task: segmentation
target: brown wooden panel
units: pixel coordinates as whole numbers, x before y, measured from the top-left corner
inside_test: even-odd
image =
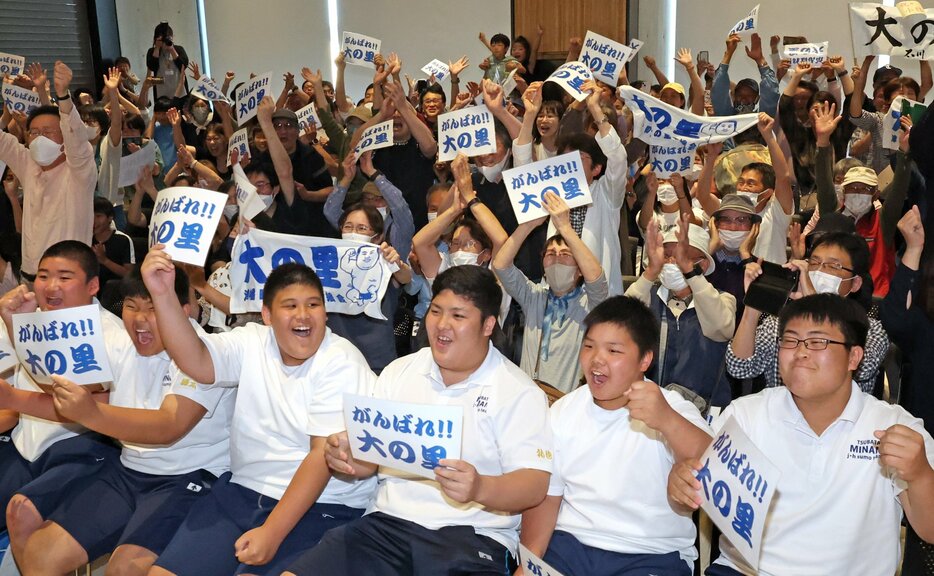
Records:
[[[569,39],[574,36],[583,38],[589,30],[624,43],[628,41],[626,33],[626,16],[627,0],[574,0],[570,2],[566,0],[513,0],[514,24],[513,37],[521,34],[533,42],[539,23],[544,27],[545,32],[540,49],[544,58],[551,59],[562,59],[566,57]]]

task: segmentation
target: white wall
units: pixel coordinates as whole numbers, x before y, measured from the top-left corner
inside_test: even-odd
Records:
[[[204,9],[212,76],[220,82],[227,70],[234,70],[238,82],[247,79],[250,73],[273,72],[273,91],[277,96],[283,85],[282,74],[290,70],[301,85],[300,69],[304,66],[321,70],[326,79],[333,80],[329,42],[327,0],[271,0],[259,3],[254,0],[206,0]],[[338,0],[338,36],[343,29],[381,38],[383,52],[397,51],[403,61],[404,71],[416,78],[424,77],[419,69],[434,57],[449,62],[467,53],[472,68],[464,74],[464,80],[475,80],[483,75],[476,66],[485,55],[476,35],[482,30],[489,36],[496,32],[510,33],[511,22],[511,0],[474,0],[467,6],[445,8],[435,0]],[[174,29],[176,42],[184,46],[192,60],[201,61],[195,0],[116,0],[122,52],[130,58],[134,71],[142,77],[145,73],[145,54],[152,44],[152,30],[160,21],[168,20]],[[346,74],[347,92],[352,99],[362,98],[364,89],[372,80],[372,69],[348,65]]]

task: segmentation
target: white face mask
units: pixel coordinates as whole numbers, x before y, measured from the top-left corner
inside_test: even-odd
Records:
[[[703,164],[699,163],[694,163],[692,166],[692,170],[690,174],[687,178],[694,181],[698,180],[703,169]]]
[[[86,133],[86,139],[89,141],[94,140],[100,133],[100,126],[92,125],[85,125]]]
[[[206,107],[196,107],[191,110],[192,116],[196,123],[204,125],[207,121],[210,113],[210,110]]]
[[[843,280],[836,276],[818,270],[808,272],[809,278],[816,292],[820,294],[826,293],[839,294],[839,289]]]
[[[743,197],[747,198],[752,202],[754,209],[757,207],[759,200],[759,194],[751,192],[737,192],[737,194]]]
[[[235,204],[231,205],[225,205],[223,211],[224,217],[229,220],[233,218],[237,213],[239,207]]]
[[[670,263],[665,263],[662,268],[659,278],[663,286],[672,292],[680,292],[688,286],[683,274],[676,264]]]
[[[844,195],[844,211],[856,219],[860,218],[869,212],[872,207],[872,195],[868,194],[851,194]]]
[[[557,294],[565,294],[574,288],[577,280],[578,268],[577,266],[555,263],[545,267],[544,272],[545,278],[553,292]]]
[[[377,207],[376,209],[380,214],[384,222],[385,222],[386,219],[389,213],[389,211],[388,207]]]
[[[438,217],[438,213],[436,212],[428,212],[427,214],[427,218],[428,222],[432,222],[433,221]]]
[[[29,146],[29,151],[32,158],[36,163],[43,167],[48,166],[55,162],[62,155],[63,146],[58,144],[46,137],[40,135],[33,140]]]
[[[364,234],[354,233],[342,233],[342,239],[345,240],[368,243],[371,242],[372,236],[368,236]]]
[[[838,203],[843,203],[844,199],[844,190],[842,184],[834,184],[834,188]]]
[[[667,183],[659,184],[656,194],[656,196],[659,202],[665,205],[671,205],[678,202],[677,194],[673,185]]]
[[[458,251],[450,254],[451,262],[453,266],[472,265],[477,265],[478,263],[479,254],[463,251]]]
[[[478,169],[487,181],[495,183],[499,183],[501,180],[501,174],[511,154],[511,150],[509,150],[501,161],[495,165],[491,166],[478,166]]]
[[[722,243],[724,247],[731,251],[737,251],[743,242],[748,236],[750,232],[748,231],[720,230],[718,232]]]

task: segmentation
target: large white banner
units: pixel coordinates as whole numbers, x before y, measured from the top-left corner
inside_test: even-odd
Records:
[[[887,6],[877,3],[853,3],[849,5],[851,29],[855,53],[858,58],[871,54],[897,56],[921,60],[934,60],[934,51],[930,47],[934,39],[934,9],[925,9],[916,3],[903,2],[895,6]]]
[[[284,263],[296,262],[313,268],[323,283],[326,311],[353,315],[363,313],[375,319],[384,319],[380,306],[388,286],[392,272],[390,265],[383,259],[381,249],[373,244],[337,239],[282,234],[252,229],[238,236],[233,248],[230,273],[233,292],[230,307],[232,313],[261,312],[264,286],[271,271]]]

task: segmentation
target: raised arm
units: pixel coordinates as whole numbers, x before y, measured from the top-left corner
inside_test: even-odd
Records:
[[[436,244],[446,230],[450,228],[461,216],[464,208],[462,199],[459,193],[457,193],[453,204],[438,215],[436,219],[428,223],[416,233],[413,239],[413,250],[418,258],[425,278],[433,278],[437,276],[442,260]]]
[[[493,81],[485,78],[482,82],[482,87],[484,95],[484,103],[494,116],[498,120],[503,123],[512,139],[516,139],[521,131],[522,124],[516,117],[509,113],[504,104],[505,98],[503,91],[502,86]]]
[[[561,235],[572,254],[583,277],[585,282],[591,283],[599,279],[604,273],[600,262],[576,233],[571,225],[568,206],[562,198],[551,192],[547,192],[543,199],[543,206],[548,212],[557,231]]]
[[[664,73],[657,65],[655,58],[649,55],[644,55],[643,61],[647,67],[654,75],[657,83],[663,86],[669,83],[667,76]]]
[[[863,105],[865,98],[865,91],[867,80],[869,76],[870,67],[875,57],[874,55],[869,55],[864,58],[863,64],[860,69],[861,72],[854,82],[854,91],[850,103],[849,114],[851,118],[857,118],[861,116],[863,112]]]
[[[107,96],[109,107],[110,127],[108,131],[108,136],[110,140],[110,146],[114,148],[118,147],[122,142],[122,121],[123,115],[119,101],[119,91],[118,87],[121,74],[119,68],[111,67],[108,75],[104,77],[105,91]]]
[[[690,78],[690,87],[689,91],[691,98],[691,112],[699,116],[705,115],[704,104],[704,86],[695,68],[692,55],[691,50],[686,48],[680,48],[675,60],[684,67]]]
[[[415,110],[405,97],[401,85],[395,83],[386,85],[390,97],[403,118],[416,141],[422,154],[427,158],[434,157],[437,153],[437,143],[434,138],[432,131],[428,126],[419,119]]]
[[[530,54],[528,54],[528,61],[527,72],[530,74],[534,74],[543,35],[545,31],[541,24],[538,24],[537,28],[537,32],[531,46]]]
[[[166,350],[181,370],[197,381],[206,384],[213,384],[215,380],[215,371],[211,355],[206,345],[201,341],[176,295],[174,288],[176,270],[171,258],[163,249],[164,245],[155,245],[148,252],[141,267],[141,272],[145,284],[150,293],[155,312],[158,327],[163,334],[172,334],[171,338],[165,338]]]
[[[48,105],[52,104],[51,98],[48,89],[48,80],[47,73],[39,63],[31,63],[28,68],[28,75],[32,81],[39,98],[42,105]]]
[[[718,210],[720,205],[720,200],[713,194],[714,174],[714,167],[723,147],[723,143],[708,143],[706,149],[705,159],[702,170],[694,189],[694,196],[698,201],[706,214],[712,214]]]
[[[348,113],[352,110],[352,106],[348,102],[345,89],[345,73],[346,65],[343,51],[335,58],[336,70],[337,70],[335,82],[335,98],[338,110],[342,113]]]
[[[543,82],[532,82],[522,95],[522,99],[525,106],[525,111],[520,130],[514,142],[514,148],[517,146],[527,146],[533,144],[533,131],[537,117],[541,107],[542,99],[541,89]]]
[[[817,147],[816,172],[816,183],[818,203],[821,214],[829,214],[838,210],[838,200],[833,185],[832,165],[833,161],[833,149],[831,145],[831,136],[843,117],[836,114],[836,108],[834,104],[823,103],[814,107],[810,112],[812,128],[815,134]]]
[[[460,153],[452,162],[451,168],[456,184],[457,189],[460,195],[466,210],[473,215],[492,243],[492,256],[495,257],[506,240],[508,235],[495,215],[484,203],[479,201],[475,202],[477,195],[473,187],[473,183],[467,159],[464,154]]]
[[[775,175],[775,184],[774,193],[780,204],[785,214],[792,214],[794,210],[793,194],[788,166],[783,153],[774,132],[775,119],[763,112],[759,112],[758,130],[767,144]]]
[[[295,183],[293,177],[293,169],[291,160],[283,145],[277,136],[272,121],[272,114],[275,108],[272,98],[268,95],[260,102],[257,112],[257,117],[261,128],[267,139],[268,152],[276,171],[279,181],[280,191],[284,196],[287,205],[291,206],[295,198]]]
[[[920,60],[920,93],[917,95],[920,102],[924,102],[927,94],[934,85],[934,77],[932,77],[932,68],[930,62],[927,60]]]

